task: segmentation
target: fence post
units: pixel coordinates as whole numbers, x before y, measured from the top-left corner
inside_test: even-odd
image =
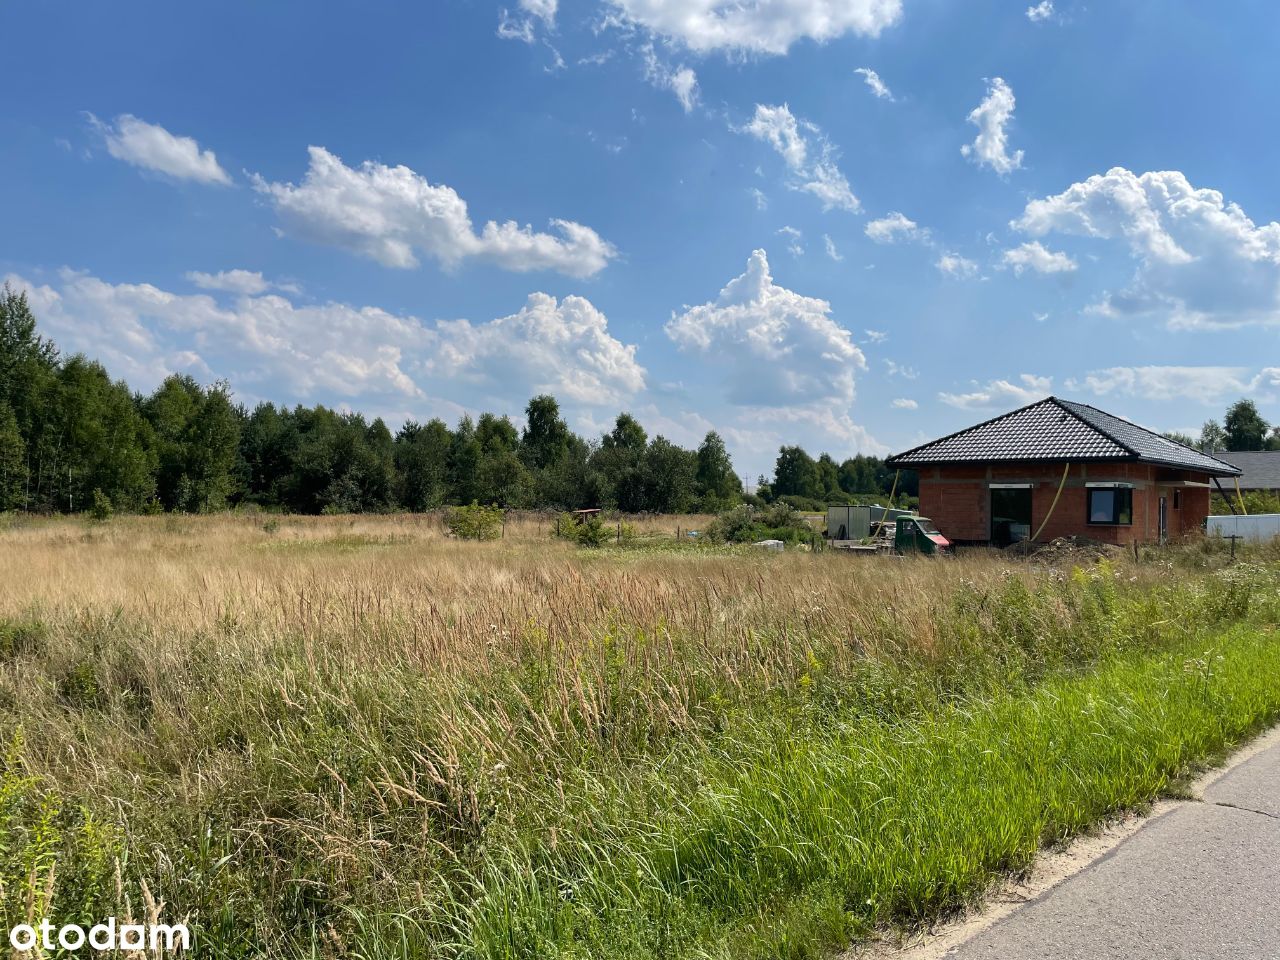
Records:
[[[620,545],[621,541],[622,523],[619,519],[617,527],[617,544]]]

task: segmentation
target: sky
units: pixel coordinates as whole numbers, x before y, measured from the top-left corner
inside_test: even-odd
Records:
[[[1280,131],[1280,14],[1270,2],[923,0],[444,0],[432,2],[143,2],[6,4],[0,164],[0,275],[27,291],[45,334],[147,392],[173,371],[229,382],[239,402],[321,403],[400,423],[490,410],[519,419],[530,396],[551,391],[574,429],[597,436],[625,409],[655,434],[692,447],[712,428],[721,433],[744,476],[768,475],[781,443],[844,456],[896,452],[1051,394],[1089,402],[1155,429],[1193,432],[1242,396],[1280,422]]]

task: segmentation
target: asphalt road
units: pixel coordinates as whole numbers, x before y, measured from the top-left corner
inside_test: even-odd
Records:
[[[945,954],[956,960],[1024,960],[1280,960],[1280,748],[1279,744],[1256,754],[1205,788],[1200,802],[1187,802],[1154,819],[1093,864]]]

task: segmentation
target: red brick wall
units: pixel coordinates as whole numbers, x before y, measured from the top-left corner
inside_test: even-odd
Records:
[[[1209,489],[1166,485],[1188,479],[1204,483],[1204,476],[1176,473],[1140,463],[1073,465],[1058,503],[1040,536],[1040,541],[1074,535],[1117,544],[1157,541],[1159,534],[1159,496],[1168,498],[1168,535],[1173,538],[1198,531],[1209,511]],[[1045,521],[1062,477],[1062,465],[1011,465],[926,468],[920,471],[920,513],[933,519],[947,537],[961,541],[988,541],[990,534],[990,495],[989,482],[1032,482],[1032,533]],[[1087,482],[1123,481],[1138,484],[1133,490],[1133,523],[1129,526],[1093,524],[1087,522],[1087,486]],[[1179,493],[1180,507],[1174,510],[1174,489]]]

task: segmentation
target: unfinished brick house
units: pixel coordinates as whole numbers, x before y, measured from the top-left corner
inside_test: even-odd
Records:
[[[946,537],[957,543],[1004,545],[1033,537],[1041,541],[1072,535],[1118,544],[1161,541],[1201,530],[1209,512],[1211,484],[1240,473],[1239,468],[1088,405],[1051,397],[889,458],[888,467],[919,471],[920,513],[931,518]]]

